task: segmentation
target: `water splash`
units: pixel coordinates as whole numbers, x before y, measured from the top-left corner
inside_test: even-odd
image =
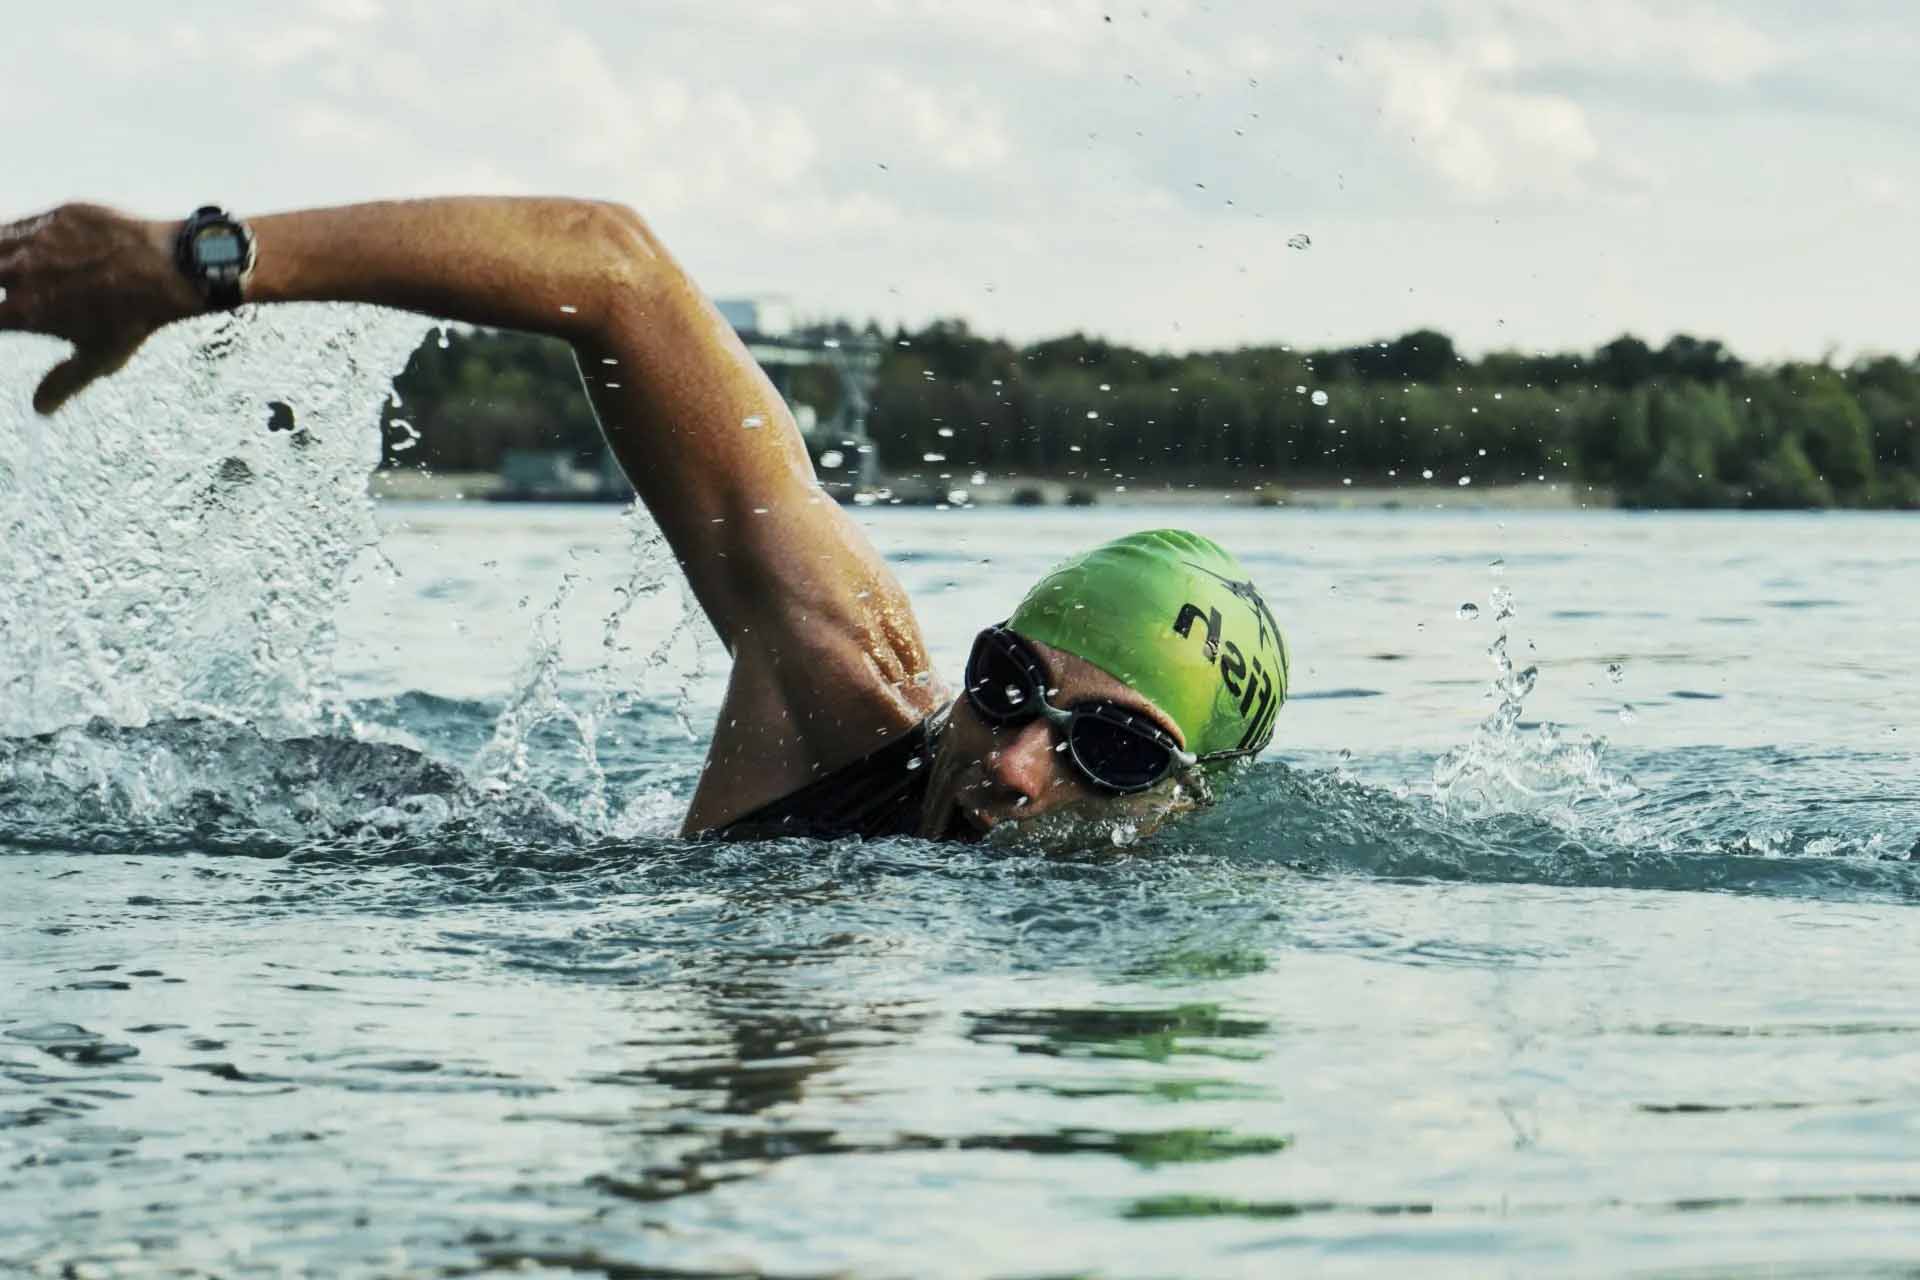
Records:
[[[428,327],[425,320],[367,308],[309,306],[179,325],[155,335],[123,372],[92,387],[50,421],[32,413],[27,394],[58,350],[42,338],[11,338],[0,351],[0,456],[11,464],[0,482],[0,595],[9,604],[0,625],[0,737],[40,734],[99,718],[123,726],[182,716],[247,721],[281,733],[307,731],[326,721],[333,692],[334,609],[354,561],[377,541],[366,478],[380,458],[379,416],[392,382]]]
[[[1529,733],[1521,728],[1525,700],[1535,690],[1539,674],[1537,665],[1516,666],[1509,652],[1509,624],[1517,614],[1512,589],[1498,583],[1489,591],[1489,603],[1498,631],[1485,651],[1496,672],[1487,694],[1496,704],[1464,745],[1444,753],[1433,766],[1432,799],[1442,813],[1472,818],[1501,814],[1530,814],[1572,827],[1582,806],[1628,800],[1639,794],[1630,777],[1611,772],[1602,764],[1607,740],[1587,735],[1569,741],[1555,723],[1543,723]],[[1466,603],[1459,610],[1460,617],[1476,617],[1478,610]],[[1490,568],[1497,579],[1504,570],[1504,562],[1496,560]]]
[[[569,666],[560,639],[559,619],[581,578],[578,569],[565,572],[552,600],[534,619],[529,651],[514,692],[473,764],[473,773],[491,790],[504,793],[534,781],[530,747],[542,730],[560,729],[578,764],[567,785],[574,818],[594,830],[615,834],[650,834],[662,824],[653,792],[634,798],[616,816],[601,753],[608,727],[642,703],[664,696],[672,718],[687,740],[698,738],[690,713],[692,688],[705,672],[710,628],[658,525],[637,502],[623,514],[631,551],[630,567],[615,591],[616,605],[602,622],[598,650],[592,665],[577,674]],[[628,632],[643,616],[654,622],[667,615],[672,619],[657,640],[644,648],[636,646]],[[549,753],[555,744],[542,740],[540,750]]]
[[[335,611],[360,557],[382,557],[366,479],[380,460],[380,410],[393,399],[391,381],[432,326],[422,319],[364,308],[293,307],[179,327],[160,334],[125,371],[91,389],[51,422],[33,415],[26,394],[57,349],[30,337],[0,346],[0,375],[15,389],[0,407],[0,597],[10,601],[0,625],[0,824],[11,835],[52,824],[153,833],[176,826],[313,835],[497,825],[484,811],[492,804],[510,830],[522,808],[583,835],[670,828],[658,785],[630,797],[616,815],[600,753],[605,739],[633,731],[631,713],[644,701],[655,725],[663,688],[672,720],[690,739],[689,688],[704,672],[701,614],[656,525],[639,507],[626,514],[632,556],[590,666],[571,669],[560,649],[558,619],[579,577],[570,571],[535,622],[524,670],[466,777],[457,770],[419,791],[319,781],[293,800],[262,779],[305,777],[301,740],[373,759],[389,744],[409,752],[399,777],[442,767],[403,729],[366,720],[342,698],[333,665]],[[549,764],[559,731],[579,761],[556,787]],[[628,624],[645,618],[651,635],[669,620],[658,641],[637,643]]]
[[[243,724],[202,719],[158,721],[141,727],[121,727],[102,720],[29,738],[0,738],[0,840],[9,846],[142,854],[190,850],[279,857],[311,841],[338,847],[386,846],[397,840],[432,837],[445,849],[455,838],[468,838],[482,848],[519,842],[574,843],[590,836],[536,789],[490,790],[477,787],[458,770],[409,747],[323,734],[272,739]]]

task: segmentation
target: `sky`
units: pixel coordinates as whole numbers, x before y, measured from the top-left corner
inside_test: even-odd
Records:
[[[1717,336],[1750,360],[1919,351],[1920,7],[1907,0],[1689,3],[1685,0],[1340,0],[1310,3],[1179,0],[631,0],[603,3],[404,4],[365,0],[287,0],[272,7],[98,0],[10,13],[0,63],[6,217],[85,197],[160,218],[215,201],[242,212],[455,192],[556,193],[620,199],[641,212],[710,294],[783,294],[801,315],[912,324],[943,316],[1022,341],[1079,330],[1154,349],[1349,344],[1436,326],[1468,349],[1590,349],[1618,334]]]

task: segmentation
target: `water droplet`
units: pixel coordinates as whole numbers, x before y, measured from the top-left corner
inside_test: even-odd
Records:
[[[1110,392],[1112,389],[1111,384],[1105,383],[1100,383],[1098,389],[1103,392]]]
[[[1634,723],[1637,719],[1637,715],[1634,709],[1631,705],[1624,705],[1619,709],[1618,716],[1619,720],[1623,723],[1629,724]]]
[[[1115,826],[1110,833],[1111,842],[1116,847],[1125,847],[1135,842],[1138,837],[1138,829],[1135,824],[1127,823],[1122,823]]]
[[[947,492],[947,501],[954,506],[961,506],[966,504],[969,498],[969,491],[958,487]]]
[[[764,416],[759,414],[750,414],[743,418],[741,424],[744,429],[758,429],[766,426],[766,420]]]
[[[1303,384],[1296,384],[1294,389],[1297,394],[1306,394],[1308,388]]]
[[[925,452],[923,455],[923,461],[929,463],[936,463],[946,461],[946,454],[935,452]]]
[[[819,464],[823,469],[838,469],[844,465],[845,455],[841,450],[827,450],[820,455]]]
[[[1434,472],[1430,469],[1423,469],[1421,475],[1423,479],[1432,480]]]
[[[1505,563],[1503,558],[1496,558],[1489,563],[1489,570],[1492,575],[1498,577],[1504,573]]]
[[[1463,487],[1471,485],[1473,479],[1469,476],[1461,476],[1457,482],[1458,486]]]
[[[1097,410],[1088,410],[1085,417],[1089,420],[1096,420],[1101,416]]]
[[[1292,250],[1305,250],[1310,248],[1312,242],[1310,236],[1306,233],[1297,233],[1288,237],[1287,246]]]
[[[955,433],[953,428],[944,426],[937,429],[936,435],[942,438],[953,438]]]
[[[1310,398],[1311,402],[1316,406],[1322,407],[1326,406],[1329,402],[1330,397],[1326,391],[1321,389],[1316,389],[1311,393]]]
[[[987,472],[976,470],[970,478],[970,482],[975,486],[985,485],[988,479]]]
[[[1024,692],[1017,685],[1009,684],[1004,687],[1003,691],[1011,705],[1020,705],[1024,700]]]
[[[824,341],[823,345],[829,349],[838,349],[841,345],[841,341],[836,338],[829,338]]]
[[[912,771],[917,770],[923,766],[924,762],[922,757],[916,755],[908,759],[905,766],[907,770]]]
[[[924,687],[928,685],[931,679],[931,672],[926,670],[922,670],[914,673],[912,680],[913,684],[917,687]]]
[[[1351,763],[1353,759],[1353,752],[1347,748],[1341,748],[1337,754],[1337,758],[1341,765],[1346,765]]]
[[[562,313],[572,315],[578,313],[578,306],[570,305],[562,305],[559,309]]]
[[[1624,666],[1620,662],[1608,663],[1605,669],[1608,680],[1615,685],[1622,683],[1624,676]]]
[[[1471,602],[1464,602],[1456,609],[1456,617],[1462,620],[1475,620],[1479,617],[1480,611],[1479,607]]]

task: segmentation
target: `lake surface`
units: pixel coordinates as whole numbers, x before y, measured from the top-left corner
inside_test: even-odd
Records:
[[[867,509],[861,516],[911,588],[950,681],[971,637],[1059,555],[1145,523],[1185,524],[1239,551],[1290,633],[1296,682],[1270,752],[1210,811],[1110,857],[1062,861],[907,841],[695,846],[674,839],[725,671],[645,528],[610,509],[355,504],[365,445],[267,439],[243,396],[231,412],[252,434],[180,430],[155,443],[150,474],[89,454],[162,378],[159,368],[56,438],[22,415],[0,420],[7,631],[0,646],[0,1270],[52,1275],[1004,1275],[1514,1274],[1874,1269],[1913,1259],[1920,1216],[1920,861],[1920,611],[1911,603],[1920,539],[1911,517],[1374,512]],[[380,384],[372,354],[340,412]]]

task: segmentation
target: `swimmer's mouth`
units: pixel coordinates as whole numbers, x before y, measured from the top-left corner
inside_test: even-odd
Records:
[[[993,824],[992,820],[981,818],[956,802],[945,835],[946,839],[968,842],[978,842],[985,839],[990,832]]]

